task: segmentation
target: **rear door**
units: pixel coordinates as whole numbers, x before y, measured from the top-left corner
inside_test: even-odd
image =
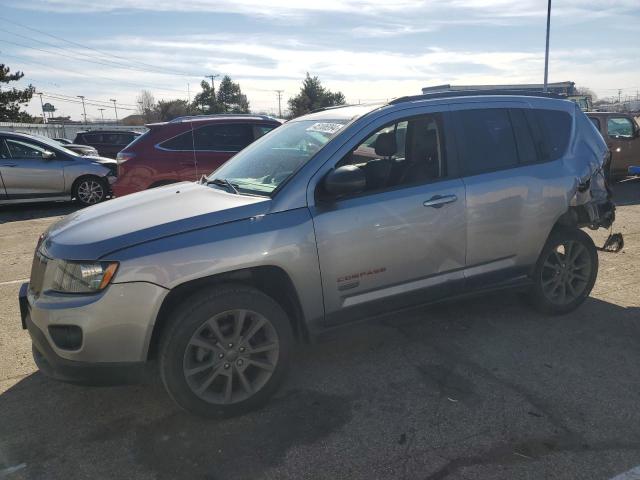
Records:
[[[64,195],[65,188],[64,173],[65,159],[55,157],[47,159],[43,158],[43,152],[48,151],[45,146],[28,140],[6,137],[5,141],[10,158],[0,160],[0,170],[8,199],[38,197],[59,196]]]
[[[235,154],[253,142],[254,138],[253,125],[244,123],[230,123],[228,124],[211,124],[199,127],[194,124],[194,144],[196,155],[197,167],[198,175],[208,175],[215,170]]]
[[[640,139],[636,135],[636,128],[632,119],[623,115],[612,115],[607,117],[606,122],[607,133],[605,138],[612,154],[611,163],[611,169],[614,176],[624,176],[628,175],[628,167],[633,166],[640,166]]]
[[[467,209],[467,251],[465,275],[469,286],[475,287],[512,280],[525,275],[529,267],[535,262],[553,221],[553,209],[545,208],[544,190],[553,187],[555,168],[553,162],[543,161],[542,152],[546,147],[535,145],[533,126],[536,121],[527,105],[515,102],[497,102],[479,107],[472,104],[452,105],[452,115],[456,128],[456,138],[466,191]],[[562,148],[548,147],[554,149],[554,159],[560,158]]]

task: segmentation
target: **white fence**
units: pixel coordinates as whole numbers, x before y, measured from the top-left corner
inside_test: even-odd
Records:
[[[12,131],[40,135],[52,138],[65,138],[73,140],[77,132],[81,131],[96,130],[112,130],[135,131],[144,132],[148,130],[145,126],[125,126],[110,124],[97,124],[93,123],[87,124],[35,124],[7,122],[0,122],[0,131]]]

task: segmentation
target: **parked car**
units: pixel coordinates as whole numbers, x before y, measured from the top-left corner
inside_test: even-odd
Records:
[[[110,158],[116,158],[117,153],[142,134],[136,131],[110,130],[97,130],[93,131],[81,131],[76,134],[73,144],[88,145],[94,147],[98,152],[100,156]]]
[[[185,182],[145,191],[71,214],[45,231],[36,248],[30,282],[19,289],[22,320],[31,335],[36,363],[43,372],[58,379],[96,382],[100,375],[129,376],[156,361],[167,392],[182,408],[208,417],[241,414],[266,402],[283,380],[294,342],[311,342],[330,330],[365,318],[447,298],[508,288],[524,290],[535,307],[549,314],[564,314],[577,308],[589,294],[597,277],[598,255],[592,239],[579,228],[609,228],[615,216],[602,169],[609,150],[582,111],[570,101],[537,97],[461,93],[399,98],[388,104],[336,107],[294,119],[253,143],[201,182]],[[366,155],[353,156],[364,144]]]
[[[640,127],[633,116],[625,113],[607,112],[587,112],[587,115],[606,141],[607,145],[611,152],[611,159],[609,169],[612,180],[618,180],[630,175],[629,167],[640,166]]]
[[[86,156],[93,156],[98,157],[99,155],[97,150],[93,147],[87,145],[83,145],[73,144],[70,140],[62,138],[54,138],[54,140],[61,144],[65,148],[73,151],[81,155]]]
[[[116,162],[111,159],[89,156],[83,156],[64,147],[50,138],[39,136],[6,131],[0,131],[0,205],[18,203],[48,201],[67,201],[74,198],[82,205],[86,206],[101,202],[109,195],[110,187],[116,177]]]
[[[117,155],[119,178],[113,187],[115,196],[122,196],[139,191],[181,181],[195,181],[203,175],[209,174],[256,139],[280,125],[280,121],[268,116],[227,114],[221,115],[180,117],[171,121],[147,125],[149,131],[130,144]]]

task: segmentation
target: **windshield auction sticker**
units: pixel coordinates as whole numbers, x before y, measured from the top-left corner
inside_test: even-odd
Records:
[[[317,122],[312,125],[305,130],[308,131],[312,131],[324,133],[329,134],[334,134],[342,128],[345,124],[337,123],[321,122]]]

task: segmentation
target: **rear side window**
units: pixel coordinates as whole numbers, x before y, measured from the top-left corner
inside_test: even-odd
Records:
[[[254,136],[256,140],[257,139],[261,137],[275,128],[277,127],[273,125],[255,125],[253,128],[254,132]]]
[[[632,138],[634,132],[633,125],[630,119],[623,117],[609,117],[607,123],[608,135],[615,138],[621,137]]]
[[[554,161],[561,157],[565,152],[569,143],[571,128],[571,117],[569,113],[556,110],[549,110],[535,109],[534,114],[537,118],[541,136],[539,143],[544,161]]]
[[[250,125],[238,124],[231,124],[227,125],[208,125],[194,130],[194,141],[195,149],[199,151],[213,151],[236,152],[240,151],[248,145],[254,140],[252,127]]]
[[[518,165],[518,154],[513,131],[507,109],[479,109],[477,110],[466,110],[453,112],[453,118],[456,126],[460,155],[465,174],[470,175],[512,167]]]
[[[594,125],[599,132],[601,128],[600,120],[598,118],[592,117],[588,117],[589,119]]]
[[[184,150],[193,151],[193,141],[192,134],[191,130],[170,139],[160,144],[160,147],[167,150],[178,151],[186,151]]]
[[[530,125],[525,114],[525,110],[521,109],[510,109],[509,111],[516,141],[519,161],[520,164],[529,164],[536,163],[539,161]]]

